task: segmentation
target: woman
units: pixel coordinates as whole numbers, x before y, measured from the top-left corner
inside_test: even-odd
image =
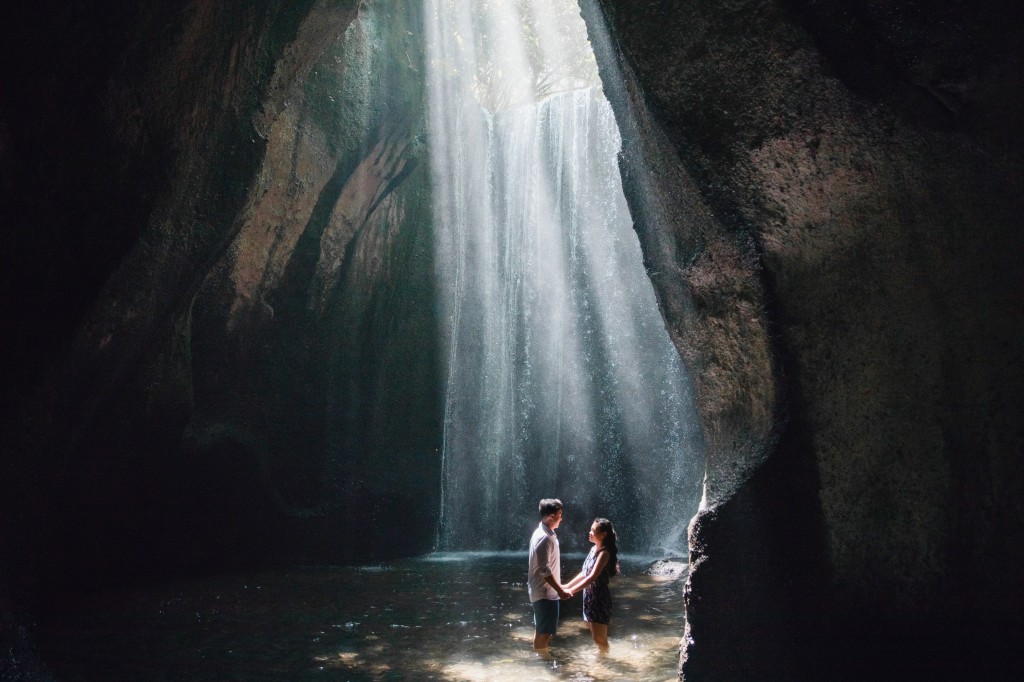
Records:
[[[619,573],[617,554],[617,536],[610,520],[599,517],[593,521],[588,538],[594,545],[583,564],[581,572],[563,588],[575,595],[578,590],[583,589],[583,616],[591,631],[594,641],[602,652],[608,651],[608,625],[610,620],[612,603],[609,585],[610,578]]]

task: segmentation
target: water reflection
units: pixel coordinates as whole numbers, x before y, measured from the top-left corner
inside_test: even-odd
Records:
[[[574,680],[675,680],[681,629],[681,579],[667,580],[640,575],[647,561],[633,556],[622,559],[624,575],[613,582],[615,611],[610,631],[611,651],[600,657],[580,618],[580,599],[565,603],[561,628],[552,643],[553,661],[541,660],[531,649],[533,630],[525,586],[525,553],[439,555],[368,567],[319,567],[210,578],[176,585],[98,595],[85,599],[43,633],[44,653],[62,680],[355,680]],[[563,556],[566,574],[579,568],[583,556]]]

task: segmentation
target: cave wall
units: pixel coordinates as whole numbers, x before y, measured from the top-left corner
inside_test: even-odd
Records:
[[[709,457],[709,506],[694,521],[683,668],[686,679],[775,679],[838,674],[856,677],[884,668],[896,675],[1004,675],[1020,636],[1021,466],[1021,366],[1013,358],[1021,332],[1021,136],[1011,122],[1021,115],[1019,11],[987,5],[829,2],[624,3],[600,2],[622,61],[602,58],[602,73],[617,67],[626,76],[624,90],[614,100],[625,135],[623,167],[634,175],[647,137],[671,152],[667,170],[648,171],[654,185],[670,174],[685,178],[659,218],[681,250],[640,234],[655,271],[676,271],[679,285],[652,277],[664,300],[679,300],[672,287],[700,292],[699,264],[728,243],[741,270],[752,314],[741,317],[733,302],[730,327],[720,321],[731,292],[721,275],[710,282],[718,308],[692,302],[685,311],[665,305],[666,316],[695,371],[699,390],[742,392],[754,373],[761,396],[778,430],[763,439],[752,410],[718,423],[735,437],[720,439]],[[753,458],[768,445],[767,461],[749,478],[722,463]],[[767,330],[774,368],[762,362],[762,329]],[[713,343],[716,355],[685,347],[689,340]],[[630,201],[643,204],[634,186]]]
[[[0,578],[3,609],[59,602],[62,591],[163,573],[306,559],[343,561],[423,551],[433,539],[431,525],[418,522],[438,503],[421,481],[435,478],[438,427],[431,291],[432,275],[419,75],[418,5],[322,1],[298,3],[261,2],[237,7],[198,2],[96,9],[83,4],[47,3],[13,12],[5,26],[7,63],[44,48],[53,53],[5,73],[0,163],[5,221],[5,311],[10,322],[2,362],[16,380],[4,386],[3,424],[8,428],[0,477],[3,561]],[[380,528],[400,529],[395,543]],[[50,31],[69,40],[41,40]]]
[[[429,550],[433,529],[412,520],[436,516],[437,496],[422,490],[422,481],[438,479],[436,449],[440,433],[437,387],[429,181],[424,159],[418,4],[364,4],[342,39],[327,43],[305,78],[267,128],[268,152],[251,189],[238,234],[204,281],[193,306],[192,357],[196,403],[185,436],[186,450],[200,461],[239,451],[258,470],[260,499],[274,510],[278,520],[249,533],[263,536],[269,527],[280,526],[280,533],[254,539],[257,545],[269,542],[292,558],[348,560]],[[305,22],[313,28],[322,24],[314,12]],[[350,527],[366,530],[351,536]]]

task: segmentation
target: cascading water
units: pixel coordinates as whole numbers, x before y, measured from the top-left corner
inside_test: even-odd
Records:
[[[685,553],[686,524],[698,505],[703,468],[702,442],[688,380],[662,321],[624,198],[617,163],[620,140],[612,110],[603,95],[579,9],[572,0],[426,0],[430,146],[438,274],[446,374],[439,550],[487,550],[520,548],[534,522],[538,498],[558,496],[585,525],[593,515],[612,518],[629,552]],[[562,545],[583,547],[569,536]]]

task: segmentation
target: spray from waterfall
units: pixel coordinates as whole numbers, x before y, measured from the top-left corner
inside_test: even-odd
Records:
[[[601,85],[578,5],[571,0],[426,0],[428,123],[434,203],[435,248],[446,372],[439,550],[491,550],[519,548],[535,520],[536,500],[557,495],[586,523],[592,515],[612,518],[634,552],[685,553],[686,523],[699,502],[703,455],[690,384],[663,324],[632,225],[618,171],[619,132]]]

